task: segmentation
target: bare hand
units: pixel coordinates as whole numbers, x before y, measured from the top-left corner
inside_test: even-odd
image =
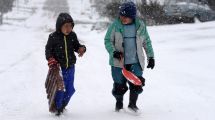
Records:
[[[85,52],[85,48],[84,47],[80,47],[78,50],[78,54],[80,54],[77,56],[82,57]]]

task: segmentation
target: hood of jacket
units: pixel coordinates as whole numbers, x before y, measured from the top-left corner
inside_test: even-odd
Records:
[[[57,19],[56,24],[56,31],[61,32],[61,27],[66,23],[72,23],[72,24],[74,28],[74,22],[71,16],[67,13],[60,13]]]

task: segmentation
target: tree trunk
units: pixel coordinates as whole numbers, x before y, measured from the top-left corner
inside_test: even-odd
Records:
[[[3,13],[0,13],[0,25],[4,24],[3,23]]]
[[[215,1],[213,0],[207,0],[208,3],[211,8],[211,9],[215,10]]]
[[[142,4],[145,5],[147,4],[147,1],[146,0],[142,0]]]

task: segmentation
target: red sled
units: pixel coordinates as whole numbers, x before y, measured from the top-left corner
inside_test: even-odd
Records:
[[[143,85],[142,84],[141,80],[135,75],[131,72],[125,69],[125,67],[123,67],[122,72],[122,73],[126,79],[132,83],[133,84],[139,86]]]

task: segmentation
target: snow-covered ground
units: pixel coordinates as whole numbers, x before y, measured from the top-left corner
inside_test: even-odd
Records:
[[[100,32],[90,30],[92,25],[82,24],[77,24],[74,29],[82,43],[87,46],[87,52],[83,58],[78,59],[76,66],[75,84],[76,92],[72,98],[66,112],[62,117],[58,118],[48,112],[48,107],[44,85],[45,80],[48,69],[44,51],[49,32],[55,27],[55,18],[47,15],[49,14],[41,8],[45,0],[32,0],[34,5],[38,4],[38,8],[36,12],[24,22],[17,25],[6,25],[0,26],[0,37],[1,35],[0,53],[1,57],[0,62],[0,78],[1,82],[0,93],[0,120],[53,120],[57,119],[68,120],[134,120],[215,120],[215,96],[213,92],[215,91],[215,78],[214,73],[215,63],[215,59],[214,55],[215,51],[215,22],[162,26],[148,27],[153,44],[156,57],[156,66],[154,70],[145,69],[144,76],[147,80],[143,94],[141,94],[138,101],[138,105],[141,110],[142,114],[137,116],[132,115],[125,112],[118,113],[114,112],[115,101],[111,94],[112,86],[112,80],[110,70],[108,63],[108,55],[104,47],[104,36],[106,31]],[[90,20],[94,21],[95,19],[89,17],[90,3],[86,0],[68,0],[71,14],[75,20]],[[128,93],[125,95],[124,106],[126,109],[128,102]]]

